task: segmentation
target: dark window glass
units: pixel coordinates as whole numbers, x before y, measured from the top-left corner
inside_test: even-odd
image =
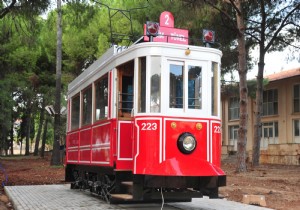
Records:
[[[300,120],[294,120],[294,136],[296,137],[300,137]]]
[[[270,115],[274,115],[278,114],[278,90],[276,89],[271,89],[273,90],[268,90],[264,91],[263,96],[263,115],[265,116]]]
[[[188,108],[193,109],[201,109],[202,105],[202,71],[201,67],[197,66],[189,66],[188,69]]]
[[[105,119],[107,118],[108,110],[108,79],[107,75],[105,76],[95,83],[95,106],[95,120]]]
[[[82,98],[83,102],[82,100],[82,125],[84,125],[91,124],[92,120],[92,87],[90,87],[83,91]]]
[[[239,119],[239,98],[237,97],[231,97],[229,103],[229,120]]]
[[[71,129],[73,130],[79,128],[80,112],[80,96],[78,95],[72,98],[71,107]]]
[[[183,66],[181,65],[170,64],[170,102],[169,107],[172,108],[183,108]]]
[[[131,76],[123,76],[122,79],[122,97],[121,101],[122,105],[122,112],[125,112],[130,113],[133,107],[133,77]]]
[[[138,112],[143,113],[147,112],[146,111],[146,57],[141,57],[139,60],[139,73],[138,90],[139,91],[138,98]]]
[[[294,94],[293,101],[294,102],[293,104],[293,108],[294,112],[300,112],[300,84],[296,85],[294,85],[294,92],[293,90]]]

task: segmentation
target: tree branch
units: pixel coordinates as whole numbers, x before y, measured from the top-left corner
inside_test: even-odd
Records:
[[[0,11],[0,19],[2,19],[5,15],[9,13],[12,8],[13,8],[16,3],[16,0],[12,0],[12,1],[9,6],[8,6],[4,8]]]
[[[242,14],[242,13],[236,6],[234,2],[234,0],[229,0],[231,4],[235,10],[238,14],[240,17]]]
[[[234,25],[234,28],[239,35],[240,33],[240,32],[237,26],[228,13],[221,9],[217,7],[209,0],[204,0],[205,4],[206,3],[213,8],[220,12],[220,14],[224,15],[230,22],[233,27]]]
[[[282,29],[286,26],[286,22],[291,15],[296,11],[299,9],[300,9],[300,3],[296,5],[295,8],[290,11],[283,20],[278,28],[275,32],[273,36],[267,45],[264,50],[265,50],[266,53],[272,45],[275,40],[278,36],[278,35]]]

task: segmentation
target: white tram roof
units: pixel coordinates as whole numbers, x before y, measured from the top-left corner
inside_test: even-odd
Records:
[[[128,47],[114,45],[109,49],[98,59],[91,65],[86,69],[68,85],[68,97],[72,97],[80,91],[88,86],[93,82],[98,79],[109,71],[122,64],[134,59],[134,58],[148,56],[161,56],[168,57],[168,59],[185,60],[192,60],[213,61],[219,63],[221,59],[222,53],[220,50],[213,48],[176,44],[160,42],[142,42],[144,43],[135,44]],[[189,55],[185,55],[185,52],[188,48],[191,52]]]

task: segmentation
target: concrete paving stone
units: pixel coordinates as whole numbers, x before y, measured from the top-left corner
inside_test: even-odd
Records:
[[[60,209],[69,210],[125,210],[123,209],[132,210],[137,210],[141,209],[146,210],[173,210],[177,209],[192,210],[268,210],[264,208],[221,199],[215,199],[201,198],[193,199],[192,202],[176,203],[165,203],[162,209],[162,203],[140,204],[127,204],[111,205],[106,203],[88,192],[79,190],[71,190],[69,185],[34,185],[32,186],[7,186],[4,188],[6,193],[12,202],[15,210],[62,210]]]

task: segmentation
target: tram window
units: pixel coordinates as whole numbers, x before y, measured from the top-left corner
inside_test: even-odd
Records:
[[[106,74],[104,77],[95,83],[95,109],[96,107],[95,116],[95,120],[98,120],[107,118],[108,106],[108,78]]]
[[[83,91],[82,98],[82,125],[84,125],[91,124],[92,120],[92,88],[91,86],[87,88],[87,89]]]
[[[146,57],[142,57],[140,58],[139,59],[139,71],[138,88],[138,112],[141,113],[145,113],[146,111]]]
[[[131,111],[133,107],[133,77],[131,76],[123,76],[122,79],[122,96],[121,100],[122,106],[122,112],[127,112],[127,113],[131,112]]]
[[[172,108],[183,108],[183,65],[180,65],[170,64],[170,102],[169,107]]]
[[[214,62],[212,64],[212,77],[211,81],[212,85],[211,89],[212,93],[212,115],[214,116],[218,116],[218,107],[219,103],[218,96],[218,84],[219,79],[218,75],[218,63]]]
[[[161,78],[161,64],[160,57],[152,57],[151,60],[151,93],[150,110],[152,113],[156,113],[160,112],[160,100],[161,102],[160,96]]]
[[[72,98],[71,107],[71,129],[73,130],[79,128],[80,110],[80,96],[78,95]]]
[[[188,108],[191,109],[201,109],[202,107],[202,71],[201,67],[197,66],[188,66]]]
[[[131,112],[133,108],[133,97],[134,99],[133,90],[133,83],[134,63],[135,62],[131,61],[119,67],[118,68],[118,76],[119,84],[118,88],[119,92],[118,97],[118,116],[124,118],[128,118],[131,116]]]

